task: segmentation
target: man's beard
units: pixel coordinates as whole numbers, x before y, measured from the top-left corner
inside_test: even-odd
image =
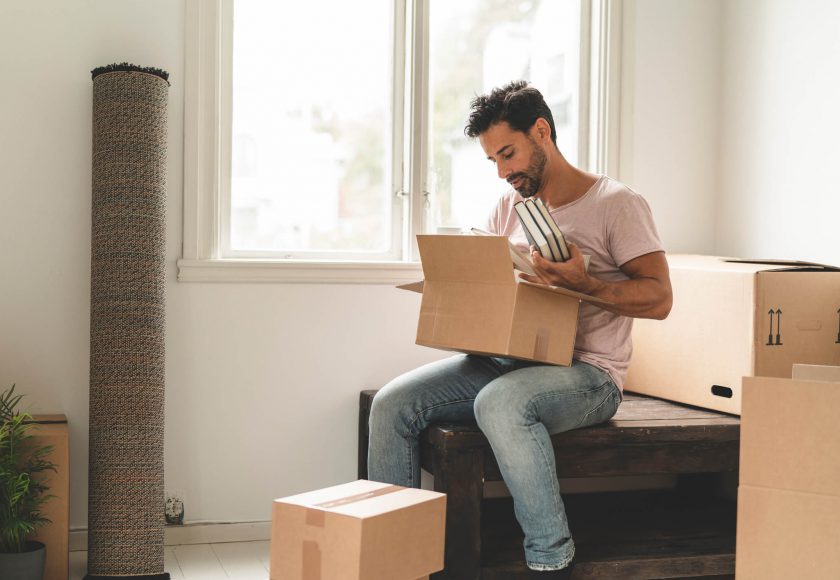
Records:
[[[547,157],[545,153],[534,141],[529,139],[532,144],[532,158],[531,162],[526,170],[512,175],[508,177],[508,182],[511,183],[521,179],[521,184],[515,188],[521,197],[526,198],[533,197],[539,190],[543,182],[544,172],[547,161]]]

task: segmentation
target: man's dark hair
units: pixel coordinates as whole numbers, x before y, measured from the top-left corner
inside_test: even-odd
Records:
[[[471,112],[464,131],[467,136],[473,138],[477,137],[486,131],[493,125],[499,122],[507,122],[513,130],[527,133],[534,124],[538,118],[544,118],[550,126],[552,142],[556,145],[556,130],[552,114],[542,95],[537,89],[530,87],[526,81],[514,81],[503,86],[495,88],[487,95],[478,96],[470,102]]]

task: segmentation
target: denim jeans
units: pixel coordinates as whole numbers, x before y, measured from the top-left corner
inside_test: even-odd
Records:
[[[398,377],[381,389],[374,398],[371,408],[368,473],[371,480],[411,487],[420,487],[419,435],[429,424],[437,422],[475,420],[489,441],[513,500],[516,517],[525,535],[524,546],[527,565],[536,571],[565,568],[574,556],[574,546],[559,490],[554,453],[549,435],[606,421],[615,415],[622,395],[607,372],[577,360],[569,367],[473,355],[460,355],[428,364]]]

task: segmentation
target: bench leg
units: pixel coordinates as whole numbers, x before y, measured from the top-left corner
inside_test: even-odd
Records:
[[[368,479],[367,466],[369,435],[369,419],[372,402],[377,390],[365,390],[360,393],[359,415],[358,420],[359,421],[358,448],[357,456],[358,462],[358,479]]]
[[[434,490],[447,494],[447,506],[445,552],[445,567],[442,572],[432,575],[432,580],[479,580],[481,575],[481,511],[484,483],[484,450],[472,448],[468,449],[439,450],[434,462]]]

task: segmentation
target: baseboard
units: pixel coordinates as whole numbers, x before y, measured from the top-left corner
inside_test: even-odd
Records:
[[[253,541],[265,541],[270,540],[271,530],[271,522],[266,521],[262,522],[208,523],[190,523],[179,526],[165,526],[165,546],[177,545],[219,543]],[[70,531],[69,546],[69,551],[87,551],[88,534],[87,529],[80,529]]]

